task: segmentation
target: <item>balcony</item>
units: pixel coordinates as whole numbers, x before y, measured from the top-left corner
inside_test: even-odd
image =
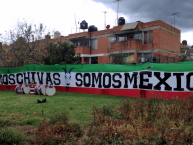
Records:
[[[121,51],[126,50],[142,50],[142,41],[141,40],[137,40],[133,39],[134,40],[119,41],[120,42],[115,41],[111,43],[111,51],[120,51],[123,50]]]
[[[90,47],[86,46],[79,46],[75,48],[75,50],[76,54],[80,53],[83,54],[89,54],[90,56]]]
[[[75,51],[76,54],[81,53],[81,55],[84,54],[90,55],[90,51],[89,38],[85,36],[80,36],[82,37],[69,38],[70,41],[76,46]]]

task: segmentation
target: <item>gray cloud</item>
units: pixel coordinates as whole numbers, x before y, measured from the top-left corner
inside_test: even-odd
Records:
[[[176,12],[180,13],[180,16],[176,15],[175,18],[175,27],[179,29],[183,32],[193,31],[193,0],[125,0],[119,3],[119,16],[121,16],[120,13],[121,13],[132,19],[132,20],[146,22],[157,20],[161,20],[171,25],[171,22],[174,23],[174,16],[170,15]],[[112,2],[116,0],[93,0],[96,2],[102,3],[109,8],[113,9],[113,10],[117,11],[117,3]]]

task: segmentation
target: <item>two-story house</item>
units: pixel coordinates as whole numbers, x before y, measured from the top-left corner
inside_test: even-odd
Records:
[[[127,23],[123,25],[116,26],[111,29],[104,30],[91,32],[84,32],[73,34],[66,36],[58,38],[52,40],[53,42],[60,41],[64,41],[66,40],[70,41],[76,45],[76,53],[81,53],[81,60],[82,64],[108,63],[113,60],[113,54],[117,54],[121,52],[124,56],[123,58],[126,63],[154,62],[163,62],[167,63],[172,62],[178,62],[180,53],[181,52],[180,47],[180,37],[181,31],[178,29],[160,20],[149,22],[144,23],[139,21],[131,23]]]

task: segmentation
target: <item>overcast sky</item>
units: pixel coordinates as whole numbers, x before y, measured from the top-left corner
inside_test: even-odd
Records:
[[[51,31],[55,30],[60,31],[62,35],[66,36],[72,33],[76,33],[75,19],[77,23],[86,20],[89,26],[94,24],[100,30],[104,30],[104,11],[107,11],[106,16],[106,24],[110,24],[111,28],[115,25],[115,20],[117,17],[117,2],[113,3],[117,0],[51,0],[0,0],[0,34],[4,35],[5,31],[9,31],[15,26],[17,21],[22,21],[24,19],[35,24],[42,23]],[[181,30],[181,40],[187,40],[190,45],[193,45],[193,0],[124,0],[119,3],[119,16],[123,16],[126,20],[126,23],[137,21],[147,22],[157,20],[161,20],[165,22],[174,26],[174,16],[170,16],[174,13],[178,12],[175,18],[175,27]],[[79,29],[79,24],[76,25]],[[79,32],[78,28],[77,32]]]

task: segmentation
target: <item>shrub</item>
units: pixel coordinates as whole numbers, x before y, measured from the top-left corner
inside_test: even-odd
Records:
[[[25,138],[23,133],[19,131],[13,129],[1,128],[0,129],[0,144],[10,144],[10,145],[14,144],[18,144],[23,142],[24,140],[25,142]]]
[[[78,124],[74,124],[72,125],[67,123],[63,121],[61,121],[56,124],[50,123],[52,124],[47,123],[45,118],[40,125],[38,127],[37,134],[37,138],[36,136],[35,142],[38,144],[43,144],[48,145],[52,144],[57,145],[55,144],[70,143],[75,143],[82,134],[82,132],[79,125]]]
[[[114,109],[108,105],[104,106],[100,108],[93,106],[93,114],[94,120],[85,132],[87,132],[87,136],[82,139],[83,144],[151,144],[149,145],[158,144],[193,144],[193,133],[192,135],[193,127],[193,100],[191,96],[185,100],[187,101],[178,100],[177,98],[171,101],[167,100],[151,99],[146,99],[142,98],[138,99],[134,102],[130,102],[129,99],[122,100],[122,105]],[[123,117],[115,118],[115,109]]]
[[[57,124],[55,123],[60,122],[62,121],[64,124],[67,124],[68,120],[68,117],[67,112],[63,111],[64,112],[60,112],[56,113],[48,118],[50,119],[49,123]]]
[[[111,116],[113,116],[115,111],[114,110],[115,106],[111,105],[105,105],[101,108],[101,112],[106,115]]]
[[[75,123],[71,124],[73,125],[69,125],[72,126],[74,134],[75,133],[76,133],[75,136],[77,137],[81,137],[83,134],[83,132],[79,124]]]

